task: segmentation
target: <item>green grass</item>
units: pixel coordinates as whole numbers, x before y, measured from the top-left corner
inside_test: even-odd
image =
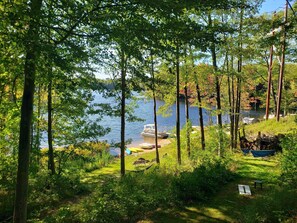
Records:
[[[231,168],[237,175],[234,181],[221,187],[213,197],[202,203],[195,202],[187,204],[187,206],[177,206],[165,207],[154,209],[145,214],[139,222],[147,223],[170,222],[175,223],[182,222],[245,222],[246,217],[244,213],[248,210],[255,213],[260,201],[271,196],[271,191],[276,191],[280,189],[278,178],[280,173],[279,155],[267,159],[255,158],[250,155],[244,156],[238,153],[232,155],[233,162]],[[65,203],[61,203],[53,213],[57,212],[71,215],[72,212],[67,210],[74,210],[74,214],[84,209],[82,205],[92,199],[96,198],[96,190],[107,182],[120,177],[120,159],[115,159],[112,163],[101,169],[86,173],[82,178],[82,182],[90,187],[93,192],[87,195]],[[295,122],[293,121],[295,117],[290,117],[283,119],[278,123],[274,120],[265,121],[251,125],[245,126],[246,135],[256,135],[259,130],[265,134],[271,134],[286,133],[293,130],[297,127]],[[191,162],[187,161],[185,151],[183,151],[182,156],[183,163],[182,167],[176,167],[176,153],[175,142],[159,149],[160,158],[161,163],[160,168],[176,171],[191,170]],[[147,167],[149,164],[136,167],[132,163],[140,157],[150,160],[155,159],[155,150],[149,153],[136,154],[125,157],[126,173]],[[252,192],[252,196],[243,196],[238,194],[238,184],[243,184],[250,185]],[[253,187],[255,180],[263,180],[263,189]]]
[[[215,196],[207,202],[199,204],[195,204],[185,207],[166,210],[158,210],[150,215],[144,222],[152,222],[156,223],[160,222],[207,222],[237,222],[242,216],[246,207],[253,204],[254,201],[258,198],[266,195],[270,193],[270,191],[278,187],[276,178],[279,174],[279,168],[278,157],[272,157],[266,160],[254,158],[251,156],[245,156],[238,154],[234,156],[236,164],[235,168],[238,175],[237,179],[221,188]],[[239,184],[244,184],[249,185],[252,191],[252,196],[245,196],[239,195],[237,185]],[[253,187],[254,180],[259,179],[264,181],[263,185],[263,189]]]
[[[254,158],[250,155],[246,156],[239,154],[234,154],[234,163],[232,167],[238,176],[234,181],[223,186],[212,198],[205,202],[201,203],[194,202],[185,206],[174,206],[170,208],[160,208],[152,210],[144,215],[142,219],[136,222],[148,223],[169,222],[175,223],[192,222],[238,222],[239,219],[243,219],[243,215],[248,207],[252,207],[256,204],[257,200],[270,196],[270,192],[279,188],[277,178],[279,175],[279,156],[271,157],[268,159]],[[119,177],[119,168],[120,164],[119,160],[115,160],[112,164],[107,167],[86,174],[83,182],[91,186],[95,192],[96,188],[108,181],[112,178]],[[67,216],[70,218],[72,213],[78,213],[84,208],[81,205],[96,197],[96,193],[92,193],[85,196],[71,200],[60,205],[56,210],[51,210],[51,215],[57,215],[61,218]],[[237,185],[244,184],[250,185],[252,192],[252,196],[243,196],[239,195]],[[140,156],[130,156],[126,157],[127,166],[132,170],[134,168],[131,163]],[[254,180],[259,179],[264,181],[263,189],[253,187]],[[162,153],[174,153],[175,151],[170,147],[164,147]],[[141,157],[148,159],[154,156],[154,153],[141,154]],[[161,162],[165,165],[167,157],[161,158]]]
[[[174,223],[181,222],[235,222],[242,217],[242,213],[246,207],[253,204],[257,198],[265,196],[273,189],[277,187],[277,177],[279,174],[279,168],[278,157],[272,157],[268,159],[254,158],[250,155],[246,156],[239,154],[235,154],[233,158],[235,163],[232,168],[239,175],[234,181],[223,186],[214,197],[207,201],[202,203],[196,203],[183,207],[173,207],[168,209],[160,208],[147,213],[140,222],[146,223],[170,222]],[[110,178],[119,177],[120,169],[120,163],[118,159],[110,165],[99,170],[96,170],[90,173],[87,173],[83,180],[87,184],[92,185],[95,189],[96,185],[100,185]],[[166,167],[166,159],[174,159],[175,150],[172,145],[160,149],[161,158],[161,162]],[[134,170],[133,161],[141,157],[148,159],[154,158],[155,154],[154,152],[150,153],[147,153],[136,156],[126,156],[127,171]],[[237,185],[239,184],[245,184],[250,185],[252,192],[252,196],[239,196]],[[66,207],[75,210],[79,210],[82,203],[86,201],[90,197],[87,197],[77,200]],[[264,180],[263,189],[262,191],[260,188],[254,189],[253,184],[256,179]],[[162,157],[165,153],[169,155],[165,157]]]
[[[287,133],[294,131],[292,130],[297,130],[297,124],[294,120],[296,119],[295,115],[291,115],[293,116],[288,116],[284,118],[280,118],[279,122],[276,121],[276,119],[271,119],[266,121],[262,121],[254,124],[246,125],[245,128],[246,135],[256,137],[258,132],[261,131],[261,133],[268,135],[286,134]]]

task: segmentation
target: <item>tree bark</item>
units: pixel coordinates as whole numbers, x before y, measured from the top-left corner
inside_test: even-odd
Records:
[[[240,77],[237,78],[237,82],[236,95],[237,95],[236,100],[235,107],[236,105],[235,112],[236,112],[235,114],[234,133],[234,148],[238,147],[237,146],[238,137],[239,133],[238,132],[239,125],[239,121],[241,102],[241,81]],[[240,15],[239,40],[239,49],[238,68],[238,73],[241,73],[242,71],[242,56],[243,58],[242,51],[242,38],[243,20],[243,16],[244,12],[243,5],[241,8]]]
[[[240,78],[237,78],[237,84],[236,95],[235,112],[234,130],[234,148],[238,147],[237,146],[238,138],[239,119],[240,113],[241,102],[240,104],[241,98],[241,82]]]
[[[184,88],[185,96],[185,107],[186,123],[186,141],[187,153],[189,159],[191,154],[190,139],[190,124],[189,109],[188,92],[188,86],[187,88],[188,82],[188,75],[186,72],[186,79]]]
[[[286,41],[286,29],[287,17],[288,5],[288,1],[286,1],[286,3],[284,15],[283,33],[283,37],[281,51],[282,52],[281,57],[281,64],[279,76],[278,93],[277,101],[277,105],[276,118],[278,122],[280,118],[281,107],[282,93],[283,87],[283,83],[285,64],[285,59]]]
[[[156,103],[155,86],[155,81],[154,70],[154,66],[153,55],[151,51],[151,69],[152,81],[153,87],[152,85],[153,95],[154,111],[154,118],[155,134],[155,141],[156,157],[156,163],[159,164],[160,164],[160,161],[158,147],[158,136],[157,119],[157,107]]]
[[[273,46],[271,46],[270,51],[270,56],[268,71],[268,83],[266,99],[266,120],[268,120],[269,116],[270,101],[271,91],[272,75],[273,58]]]
[[[40,131],[40,127],[41,109],[41,84],[39,84],[38,89],[38,96],[37,113],[37,122],[35,127],[36,135],[34,145],[33,147],[35,151],[36,155],[36,160],[37,166],[39,166],[40,156],[40,140],[41,136]]]
[[[123,49],[120,50],[122,50],[121,53],[121,149],[120,147],[121,151],[120,157],[121,161],[121,176],[124,176],[125,174],[125,100],[126,94],[125,96],[126,86],[126,59],[125,54]]]
[[[52,124],[52,109],[53,111],[52,104],[52,68],[50,64],[49,66],[48,77],[49,81],[48,86],[48,170],[50,170],[52,175],[53,175],[56,173],[55,168],[54,158],[53,143]]]
[[[197,77],[196,84],[196,89],[198,101],[199,117],[200,123],[201,139],[201,146],[202,150],[205,150],[205,139],[204,128],[203,115],[202,104],[200,90],[198,82],[198,78]]]
[[[221,156],[222,144],[222,137],[221,133],[222,129],[222,121],[221,106],[220,87],[219,78],[217,72],[218,68],[217,66],[217,62],[216,47],[214,41],[214,35],[213,37],[213,41],[210,48],[212,57],[212,61],[214,72],[215,77],[216,95],[217,113],[217,122],[219,129],[219,137],[218,154],[219,158]],[[211,28],[213,24],[212,23],[211,15],[209,13],[209,25]]]
[[[194,71],[194,75],[196,83],[196,89],[198,104],[199,119],[201,135],[201,146],[202,150],[205,150],[205,138],[204,127],[203,114],[202,105],[201,94],[199,86],[198,76]],[[192,51],[190,46],[190,50],[192,66],[193,68],[195,67],[194,60],[193,52]]]
[[[33,105],[35,82],[35,78],[37,58],[38,49],[39,29],[40,13],[42,4],[42,0],[32,0],[30,6],[30,16],[29,29],[27,35],[26,53],[24,69],[24,75],[25,77],[23,94],[21,110],[20,133],[19,141],[18,162],[17,180],[16,189],[14,209],[13,222],[18,223],[25,223],[27,219],[27,207],[28,185],[29,166],[30,150],[30,137],[31,127],[33,112]]]
[[[180,89],[179,85],[180,81],[179,60],[179,44],[177,41],[176,54],[176,134],[177,152],[177,161],[180,166],[181,164],[181,156],[180,139],[180,100],[179,93]]]
[[[232,95],[231,86],[230,77],[229,60],[228,54],[226,55],[227,65],[227,72],[228,76],[227,80],[228,86],[228,95],[229,109],[230,127],[230,145],[232,151],[234,149],[233,145],[234,133],[234,122],[233,118]],[[232,78],[232,83],[233,81],[233,76]],[[234,75],[232,74],[231,74],[232,76]],[[233,86],[233,83],[232,84]]]

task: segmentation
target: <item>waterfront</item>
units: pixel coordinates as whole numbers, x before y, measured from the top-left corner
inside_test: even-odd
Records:
[[[143,98],[139,98],[137,101],[138,108],[137,106],[134,110],[134,114],[145,121],[130,122],[126,122],[126,129],[125,135],[126,139],[132,139],[132,146],[135,146],[143,142],[152,142],[152,138],[143,138],[141,134],[144,125],[147,124],[153,123],[154,118],[153,113],[153,100],[147,100]],[[104,140],[116,143],[120,141],[120,117],[113,117],[105,116],[100,123],[102,126],[111,128],[110,132],[99,140]],[[170,106],[171,114],[170,116],[164,117],[161,115],[157,115],[158,126],[158,130],[163,131],[170,131],[175,129],[176,117],[176,109],[175,105]],[[199,117],[198,110],[197,106],[191,106],[189,109],[189,113],[191,121],[193,126],[199,126]],[[203,108],[203,115],[204,123],[206,126],[210,124],[216,124],[216,116],[209,111]],[[185,124],[185,102],[181,100],[180,105],[180,113],[181,129]],[[242,116],[259,117],[264,113],[260,111],[242,111]],[[96,95],[95,99],[95,103],[113,103],[111,99],[106,99],[100,96],[101,95]],[[229,114],[223,114],[223,124],[229,123]],[[157,109],[165,103],[159,100],[158,100],[157,103]]]

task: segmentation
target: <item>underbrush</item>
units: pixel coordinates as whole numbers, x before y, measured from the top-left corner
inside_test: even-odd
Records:
[[[295,132],[286,135],[282,140],[281,145],[283,148],[283,152],[281,160],[281,181],[288,186],[294,188],[296,188],[297,176],[297,131],[293,131]]]
[[[37,174],[31,177],[29,181],[28,213],[28,217],[31,218],[35,216],[39,216],[42,212],[50,208],[51,209],[58,203],[65,199],[71,198],[77,195],[88,192],[88,188],[81,184],[80,180],[79,175],[75,174],[66,176],[64,175],[51,175],[46,171],[42,171]],[[0,222],[4,221],[5,223],[7,219],[12,219],[14,200],[14,191],[10,190],[8,191],[0,190],[1,201],[0,204]]]
[[[83,193],[88,193],[88,188],[82,184],[81,185],[79,174],[63,175],[50,175],[46,172],[41,172],[29,181],[29,192],[28,211],[32,216],[37,215],[38,217],[40,211],[45,210],[49,207],[53,207],[56,204],[66,199],[72,198]]]
[[[32,159],[37,157],[32,156],[30,167],[28,194],[28,217],[31,219],[47,213],[48,210],[52,210],[59,203],[61,203],[68,199],[73,199],[77,196],[83,193],[88,193],[89,189],[80,181],[80,177],[87,172],[92,170],[101,168],[109,163],[111,158],[105,144],[86,143],[75,147],[71,146],[67,148],[61,148],[55,149],[55,156],[56,174],[52,175],[47,168],[48,157],[46,148],[42,150],[38,159]],[[12,218],[14,202],[14,195],[15,191],[17,163],[16,164],[17,157],[9,154],[10,153],[0,153],[0,170],[1,174],[0,179],[0,222],[5,221]]]
[[[182,172],[179,177],[175,180],[176,192],[179,199],[185,202],[198,201],[202,201],[206,200],[217,191],[223,185],[232,180],[234,176],[227,167],[226,164],[221,161],[212,162],[208,161],[208,163],[204,162],[199,168],[195,168],[193,172]]]
[[[248,206],[242,213],[242,222],[250,223],[271,222],[283,222],[292,223],[296,222],[297,218],[297,189],[293,190],[286,187],[282,187],[282,188],[274,191],[262,197],[259,197],[253,204]]]
[[[226,183],[232,179],[233,174],[228,170],[227,165],[223,162],[213,160],[201,164],[195,167],[193,171],[185,171],[178,173],[174,171],[168,173],[168,169],[164,169],[157,166],[151,168],[145,172],[129,173],[120,179],[115,179],[107,181],[78,208],[64,207],[58,210],[55,215],[44,220],[47,222],[106,222],[134,222],[145,217],[145,215],[159,208],[168,208],[176,206],[181,206],[193,201],[204,201],[214,194],[222,184]]]

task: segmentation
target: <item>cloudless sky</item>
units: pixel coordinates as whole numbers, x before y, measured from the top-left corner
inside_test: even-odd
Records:
[[[260,10],[260,14],[265,13],[263,12],[269,13],[273,13],[274,11],[278,11],[283,10],[286,2],[286,0],[264,0],[264,4],[263,2],[262,7]],[[297,0],[291,1],[293,0],[289,0],[290,4],[293,5],[293,3]]]

